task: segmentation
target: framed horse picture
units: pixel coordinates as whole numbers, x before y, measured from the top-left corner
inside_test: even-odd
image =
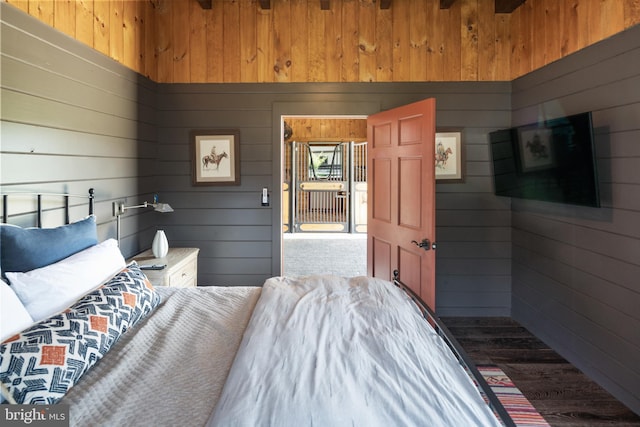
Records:
[[[435,136],[435,177],[437,181],[448,182],[463,182],[463,158],[461,136],[461,132],[457,131],[448,131],[446,132],[437,132]]]
[[[518,128],[518,149],[520,156],[520,164],[522,172],[531,172],[539,170],[555,168],[555,162],[553,146],[552,147],[553,136],[551,128],[545,128],[534,125],[525,127]]]
[[[240,135],[239,130],[227,129],[217,130],[191,130],[192,164],[192,175],[193,185],[240,185]]]

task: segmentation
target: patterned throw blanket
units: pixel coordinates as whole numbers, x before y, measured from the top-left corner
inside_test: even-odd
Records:
[[[183,289],[156,287],[164,302],[138,327],[124,334],[104,358],[74,386],[60,403],[70,404],[71,426],[111,426],[144,425],[154,426],[203,425],[215,406],[249,318],[260,293],[260,287],[203,287]]]

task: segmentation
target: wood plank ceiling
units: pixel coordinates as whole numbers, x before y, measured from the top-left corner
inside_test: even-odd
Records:
[[[495,0],[495,13],[511,13],[527,0]],[[212,9],[214,0],[197,0],[202,9]],[[440,9],[449,9],[454,4],[456,0],[440,0]],[[389,9],[393,0],[378,0],[380,5],[380,9]],[[260,7],[263,9],[271,9],[271,0],[259,0]],[[330,0],[320,0],[321,10],[330,10]]]

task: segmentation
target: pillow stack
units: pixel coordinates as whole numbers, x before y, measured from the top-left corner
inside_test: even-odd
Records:
[[[97,245],[97,229],[95,217],[90,216],[80,221],[55,228],[26,228],[5,224],[0,225],[0,266],[2,277],[10,286],[2,286],[2,323],[0,323],[0,342],[33,323],[43,320],[67,308],[85,294],[95,289],[125,267],[125,262],[114,238]],[[5,310],[6,305],[14,308]],[[27,324],[29,316],[32,320]]]
[[[12,402],[30,404],[51,404],[57,402],[80,377],[106,353],[122,334],[150,313],[160,303],[160,297],[144,274],[135,263],[128,267],[114,238],[98,244],[95,218],[91,217],[75,223],[51,229],[23,228],[4,224],[0,226],[0,264],[2,275],[7,281],[0,281],[0,301],[1,305],[0,334],[0,381],[3,396]]]
[[[115,276],[105,285],[81,298],[77,303],[64,311],[34,325],[0,344],[0,382],[9,394],[6,398],[20,404],[53,404],[59,401],[80,378],[107,353],[120,336],[143,319],[159,305],[161,298],[139,267],[134,263]]]
[[[98,243],[95,216],[90,216],[85,219],[74,223],[54,228],[23,228],[3,223],[0,227],[0,264],[3,275],[7,272],[25,272],[54,263]]]
[[[13,290],[17,295],[35,322],[43,320],[69,307],[81,297],[104,283],[125,267],[126,263],[114,239],[110,239],[79,252],[53,264],[26,272],[7,272],[6,276]]]

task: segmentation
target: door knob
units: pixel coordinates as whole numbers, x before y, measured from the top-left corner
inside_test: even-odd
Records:
[[[411,244],[412,243],[421,248],[425,250],[436,249],[436,243],[431,243],[428,239],[424,238],[421,242],[417,242],[416,240],[412,240]]]

